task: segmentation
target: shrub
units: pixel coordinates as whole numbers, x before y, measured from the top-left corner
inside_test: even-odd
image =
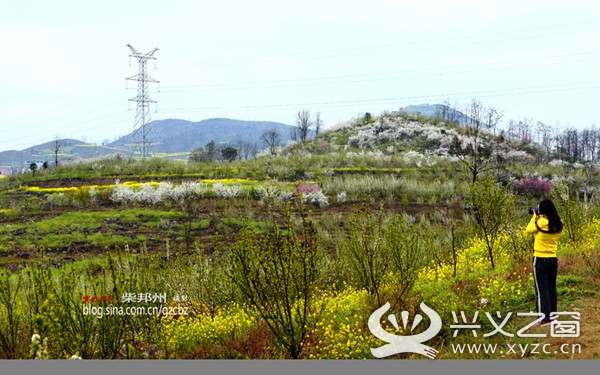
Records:
[[[420,266],[424,265],[430,253],[431,244],[427,244],[427,236],[422,233],[428,229],[416,227],[407,217],[399,215],[389,218],[385,215],[382,207],[376,215],[372,213],[366,200],[349,221],[350,230],[340,247],[339,254],[347,270],[350,282],[357,288],[366,290],[369,294],[374,305],[381,306],[384,300],[384,288],[386,280],[393,280],[394,289],[391,293],[398,303],[402,301],[414,285],[417,278],[417,272]]]
[[[501,235],[508,227],[514,212],[515,197],[509,190],[509,186],[503,186],[497,183],[490,175],[486,180],[480,181],[476,181],[473,185],[468,196],[468,200],[473,210],[479,229],[488,249],[488,255],[492,269],[495,269],[494,254],[494,250]]]
[[[229,262],[231,268],[228,273],[250,305],[254,307],[267,325],[277,341],[288,353],[291,358],[298,358],[302,352],[309,334],[315,324],[322,309],[317,298],[318,289],[324,278],[324,263],[326,255],[318,245],[318,234],[313,222],[304,209],[300,206],[301,226],[298,230],[294,225],[291,215],[292,209],[289,205],[285,211],[286,228],[281,230],[275,221],[271,223],[271,229],[266,235],[257,237],[251,228],[243,230],[238,241],[231,246]]]

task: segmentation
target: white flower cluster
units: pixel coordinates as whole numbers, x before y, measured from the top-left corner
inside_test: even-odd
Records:
[[[570,196],[570,185],[576,181],[574,177],[570,175],[564,176],[553,175],[551,180],[552,184],[556,187],[559,195],[563,201],[568,201]]]
[[[46,198],[48,203],[52,206],[59,207],[69,205],[71,204],[71,200],[67,195],[62,192],[51,194]]]
[[[345,203],[347,199],[347,195],[346,191],[343,191],[337,194],[337,202],[340,203]]]
[[[353,129],[356,123],[356,119],[351,119],[351,120],[340,122],[332,126],[331,126],[330,130],[335,131],[344,132],[349,131]]]
[[[180,203],[185,200],[190,198],[203,196],[207,190],[207,185],[196,182],[190,181],[185,181],[178,185],[173,187],[169,196],[174,202]],[[160,189],[160,183],[158,187]]]
[[[560,166],[568,166],[569,164],[569,162],[558,159],[554,159],[548,163],[549,165],[553,167]]]
[[[328,199],[324,194],[322,191],[309,191],[311,192],[303,193],[301,194],[302,200],[305,203],[310,203],[318,205],[320,207],[324,207],[328,205],[329,203]]]
[[[285,150],[289,150],[294,148],[294,147],[299,143],[293,140],[290,140],[284,144],[283,149]]]
[[[92,169],[96,170],[103,169],[105,165],[103,164],[105,163],[122,161],[124,159],[122,154],[117,152],[118,153],[103,155],[95,158],[83,159],[70,159],[62,161],[60,165],[66,166],[91,165]]]
[[[225,185],[219,181],[216,181],[213,185],[213,191],[217,197],[217,198],[222,199],[234,198],[238,196],[243,192],[243,187],[239,184],[229,186]]]
[[[185,182],[175,186],[169,182],[160,182],[156,188],[148,183],[141,184],[141,189],[136,190],[128,186],[122,185],[117,179],[114,191],[110,198],[113,202],[120,203],[143,203],[158,204],[166,200],[170,200],[178,203],[188,198],[195,196],[199,197],[203,196],[207,189],[207,185],[196,182]]]
[[[34,333],[31,338],[32,346],[34,349],[35,355],[35,359],[47,359],[49,358],[48,347],[48,341],[46,336],[42,341],[40,334]]]
[[[508,152],[498,151],[498,155],[507,161],[519,161],[526,160],[526,159],[531,156],[525,151],[519,150],[509,150]]]
[[[556,186],[561,185],[568,185],[573,183],[577,180],[571,175],[553,175],[551,180],[552,184]]]
[[[404,153],[403,157],[405,165],[414,165],[419,168],[420,168],[424,165],[431,167],[437,164],[437,160],[433,156],[429,155],[424,155],[416,151],[409,151]]]
[[[377,143],[377,136],[375,135],[373,130],[369,128],[370,129],[362,129],[356,134],[349,137],[348,144],[349,146],[364,149],[371,148],[375,148]]]
[[[409,143],[416,138],[424,139],[433,147],[444,143],[448,144],[452,141],[452,137],[458,134],[454,129],[446,129],[428,124],[424,124],[417,122],[408,122],[400,118],[385,118],[364,126],[360,127],[357,133],[349,137],[348,146],[366,149],[372,149],[377,147],[377,145],[393,142],[404,141]]]
[[[271,184],[267,184],[257,188],[258,195],[261,200],[272,199],[278,202],[283,201],[287,201],[291,200],[293,196],[293,192],[279,189],[277,186]]]
[[[359,152],[348,152],[346,155],[347,158],[351,160],[370,159],[380,162],[391,162],[392,156],[390,155],[385,155],[382,151],[378,150],[372,151],[364,151]]]

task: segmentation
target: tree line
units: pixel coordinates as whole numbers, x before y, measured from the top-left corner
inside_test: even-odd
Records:
[[[235,144],[228,143],[224,145],[219,144],[212,140],[203,147],[198,147],[191,152],[188,159],[191,163],[192,162],[230,161],[254,158],[258,152],[258,145],[252,142],[240,140]]]
[[[541,160],[546,161],[557,159],[573,162],[595,162],[600,161],[600,130],[593,125],[589,128],[578,129],[572,126],[563,127],[560,123],[551,124],[529,118],[525,118],[521,120],[510,119],[505,129],[497,129],[504,114],[493,107],[485,108],[479,100],[474,99],[465,106],[462,112],[452,108],[447,100],[440,105],[436,106],[436,112],[435,117],[449,123],[466,124],[471,136],[477,139],[481,128],[486,128],[494,134],[498,134],[502,137],[513,137],[525,144],[531,144],[535,143],[541,146],[542,150]]]
[[[213,139],[203,147],[198,147],[191,152],[189,158],[189,162],[235,161],[234,160],[249,159],[255,157],[259,150],[259,146],[255,143],[239,140],[236,145],[227,144],[225,145],[219,145]],[[290,131],[290,139],[296,142],[300,142],[305,143],[310,137],[318,135],[324,124],[319,111],[313,114],[308,109],[304,109],[297,112],[294,124]],[[278,147],[282,145],[283,137],[281,131],[274,127],[263,132],[260,136],[261,145],[263,149],[267,149],[271,155],[275,155]]]

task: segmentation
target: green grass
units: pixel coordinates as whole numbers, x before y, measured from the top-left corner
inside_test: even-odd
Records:
[[[227,232],[236,232],[244,228],[248,228],[252,230],[255,234],[260,234],[264,233],[267,229],[267,223],[248,219],[230,218],[222,218],[218,226],[218,229]]]
[[[0,228],[0,237],[3,241],[0,247],[0,251],[6,251],[11,249],[11,244],[19,244],[23,249],[52,248],[65,248],[74,243],[86,243],[94,247],[108,247],[128,244],[133,245],[141,244],[146,238],[141,235],[129,236],[116,233],[117,230],[128,232],[127,224],[139,224],[140,230],[156,228],[169,221],[179,219],[183,214],[176,211],[166,211],[135,208],[137,209],[81,212],[67,212],[50,219],[42,220],[36,223],[15,225]],[[107,223],[110,218],[117,221]],[[109,226],[101,232],[103,225]],[[206,221],[203,226],[209,226]],[[119,228],[119,224],[126,228]],[[21,233],[19,236],[14,233]]]
[[[33,225],[26,225],[14,226],[15,228],[24,227],[28,229],[28,231],[36,229],[37,233],[49,233],[55,231],[76,230],[80,231],[86,229],[90,230],[99,228],[106,219],[115,218],[131,223],[142,223],[146,226],[151,227],[155,227],[160,225],[162,219],[176,219],[183,214],[174,211],[146,210],[142,209],[98,211],[82,212],[68,212],[51,219],[43,220]]]

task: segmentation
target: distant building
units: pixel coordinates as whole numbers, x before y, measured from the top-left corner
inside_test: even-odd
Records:
[[[26,161],[26,168],[28,171],[30,166],[33,162],[34,163],[37,165],[37,169],[40,170],[42,169],[44,164],[47,161],[41,160],[34,160],[30,161]]]
[[[6,166],[0,166],[0,175],[9,176],[10,176],[13,174],[12,171],[12,167]]]

